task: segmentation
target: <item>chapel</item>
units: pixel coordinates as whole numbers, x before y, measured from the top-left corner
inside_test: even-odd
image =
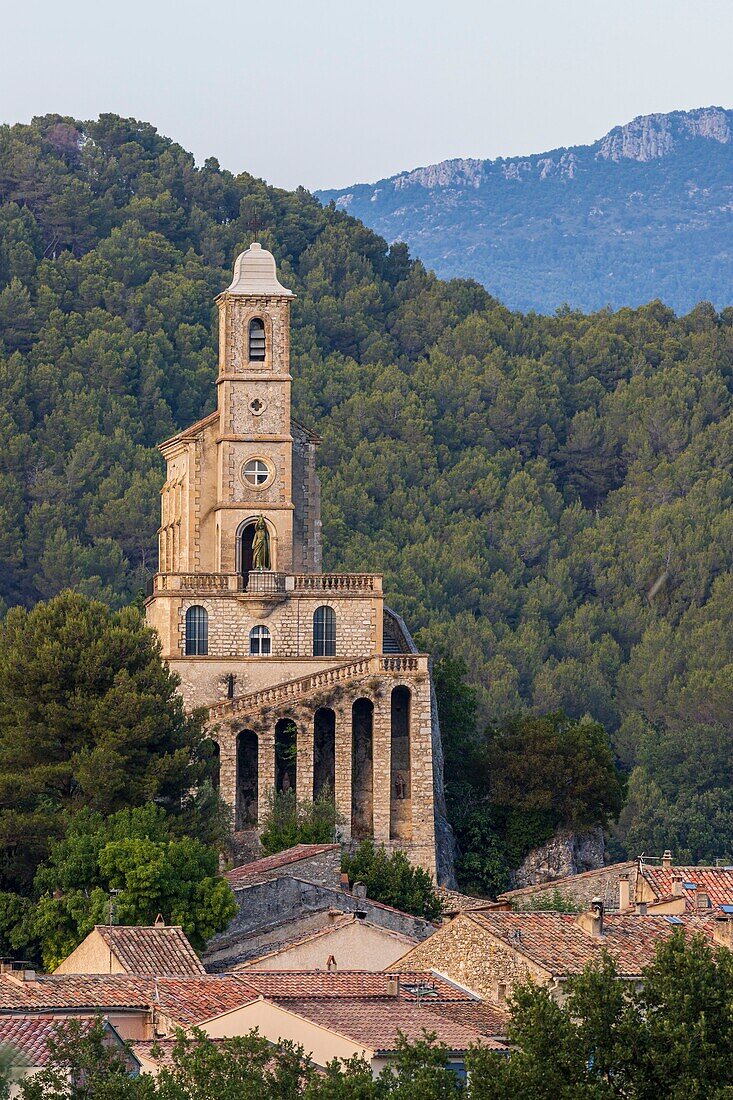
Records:
[[[159,445],[168,469],[162,492],[159,563],[146,604],[148,622],[161,638],[163,657],[180,678],[186,708],[207,707],[209,735],[218,747],[220,793],[232,810],[236,831],[257,830],[270,807],[273,791],[294,790],[299,800],[312,800],[325,792],[335,799],[343,842],[372,838],[376,843],[405,850],[413,862],[436,874],[435,808],[442,791],[442,754],[428,655],[418,652],[403,621],[384,605],[381,575],[322,573],[320,488],[315,467],[319,436],[291,418],[290,319],[294,294],[279,283],[274,256],[255,242],[236,259],[232,283],[219,297],[219,354],[216,411]]]

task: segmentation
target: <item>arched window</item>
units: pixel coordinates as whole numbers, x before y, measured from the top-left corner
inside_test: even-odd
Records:
[[[265,626],[259,625],[252,628],[249,635],[250,643],[250,656],[263,656],[270,655],[271,651],[271,638],[269,629]]]
[[[185,619],[185,655],[208,655],[208,614],[205,608],[195,604],[187,609]]]
[[[249,324],[249,361],[261,362],[265,360],[265,326],[263,321],[258,318],[253,318]]]
[[[326,606],[322,606],[316,609],[313,618],[313,656],[336,656],[336,617],[333,608]]]

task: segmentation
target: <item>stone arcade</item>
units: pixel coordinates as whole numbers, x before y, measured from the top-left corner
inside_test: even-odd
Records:
[[[219,297],[218,410],[159,446],[167,462],[159,537],[159,566],[147,604],[148,620],[161,637],[164,658],[179,676],[186,707],[208,707],[211,736],[219,746],[220,793],[233,809],[237,830],[255,829],[262,821],[274,789],[294,788],[299,799],[311,799],[328,787],[335,795],[344,841],[373,837],[376,842],[405,849],[415,862],[436,873],[435,804],[441,802],[440,743],[427,655],[418,653],[401,619],[384,607],[380,574],[323,574],[321,568],[319,481],[314,467],[319,436],[291,419],[290,312],[293,294],[278,282],[274,257],[255,242],[236,259],[232,284]]]

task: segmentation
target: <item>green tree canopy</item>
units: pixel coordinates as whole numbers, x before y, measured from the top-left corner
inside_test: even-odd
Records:
[[[134,607],[115,612],[74,592],[65,592],[30,611],[18,607],[11,610],[0,627],[0,834],[4,850],[0,882],[5,888],[27,887],[48,849],[49,839],[62,835],[66,821],[85,806],[104,815],[154,799],[177,815],[191,804],[191,790],[204,784],[210,764],[205,755],[200,717],[185,715],[174,677],[161,662],[158,640]]]

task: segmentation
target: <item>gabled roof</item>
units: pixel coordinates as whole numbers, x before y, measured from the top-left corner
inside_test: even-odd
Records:
[[[263,881],[263,876],[268,877],[276,871],[302,861],[340,848],[339,844],[299,844],[281,852],[257,860],[233,869],[226,873],[225,877],[233,889]]]
[[[500,1019],[501,1014],[494,1012],[482,1026],[478,1016],[471,1022],[444,1015],[440,1006],[425,1001],[419,1005],[413,1001],[386,997],[379,999],[342,998],[322,999],[305,998],[289,1001],[287,1007],[289,1011],[330,1029],[379,1054],[385,1055],[395,1051],[400,1032],[409,1041],[413,1042],[424,1038],[426,1034],[433,1034],[437,1042],[446,1046],[453,1053],[463,1052],[471,1046],[481,1044],[497,1049],[502,1047],[494,1038],[497,1031],[502,1035],[506,1033],[506,1018]]]
[[[160,976],[171,975],[205,975],[205,969],[180,926],[96,926],[95,931],[99,933],[110,950],[128,973],[142,975]]]
[[[387,996],[390,972],[376,972],[360,970],[343,970],[334,972],[286,970],[252,971],[247,970],[246,982],[269,1000],[284,1002],[293,999],[316,999],[349,998],[381,1000]],[[432,972],[432,971],[405,971],[399,974],[399,999],[413,1003],[420,1000],[424,1003],[429,999],[431,1003],[445,1001],[476,1002],[476,996],[460,986]]]
[[[51,1012],[97,1013],[118,1010],[149,1010],[155,1007],[172,1020],[184,1026],[192,1026],[221,1012],[227,1011],[248,1003],[259,995],[251,985],[235,975],[206,975],[154,978],[149,976],[64,974],[39,976],[35,980],[20,982],[0,974],[0,1011]]]
[[[682,925],[689,931],[701,931],[712,941],[712,922],[692,917],[641,916],[635,915],[609,914],[604,916],[603,935],[596,937],[578,927],[575,915],[555,912],[511,912],[495,910],[466,913],[455,920],[470,921],[502,941],[519,954],[536,963],[556,978],[580,973],[588,963],[598,958],[605,949],[613,958],[620,976],[635,977],[653,961],[657,945]]]
[[[157,448],[163,452],[175,443],[195,439],[199,433],[212,424],[218,421],[219,417],[219,410],[217,409],[210,414],[170,437],[158,444]]]
[[[0,1045],[11,1066],[39,1067],[45,1065],[49,1057],[48,1041],[56,1038],[58,1025],[65,1022],[65,1017],[50,1014],[40,1015],[17,1015],[0,1017]],[[88,1034],[94,1023],[93,1019],[89,1018],[80,1021],[82,1034]]]
[[[696,892],[707,893],[712,907],[717,907],[724,904],[733,904],[733,867],[693,866],[652,866],[642,863],[638,872],[648,884],[657,900],[671,900],[673,893],[673,879],[682,879],[682,896],[685,900],[685,909],[692,911],[696,910]]]
[[[573,875],[506,891],[498,895],[498,901],[513,901],[550,893],[555,890],[562,891],[564,885],[569,884],[574,886],[585,881],[591,882],[596,878],[608,878],[612,872],[620,876],[633,872],[637,867],[637,860],[633,860],[614,864],[610,864]]]
[[[249,957],[235,968],[238,971],[248,971],[252,966],[288,953],[293,949],[331,936],[350,926],[365,928],[388,940],[394,940],[401,951],[406,951],[418,941],[414,938],[367,920],[358,918],[354,913],[346,912],[333,917],[329,915],[321,926],[315,928],[304,934],[295,935],[290,939],[284,939],[261,954]]]

